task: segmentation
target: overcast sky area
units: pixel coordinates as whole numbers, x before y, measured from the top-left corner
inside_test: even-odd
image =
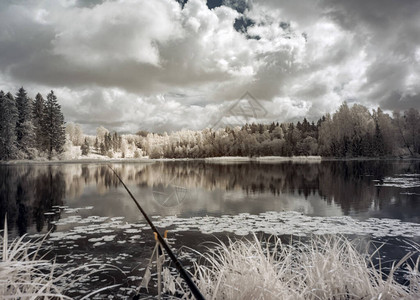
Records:
[[[33,98],[38,91],[45,96],[53,88],[60,103],[67,122],[78,122],[86,133],[94,133],[99,124],[121,133],[142,130],[168,132],[184,128],[196,130],[210,126],[248,90],[268,113],[256,120],[261,122],[302,120],[304,116],[314,121],[326,113],[335,111],[343,101],[362,104],[370,108],[380,107],[387,111],[402,110],[412,107],[420,109],[420,0],[354,0],[350,1],[228,0],[205,1],[201,0],[110,0],[106,1],[58,0],[0,0],[0,90],[15,92],[22,85]]]

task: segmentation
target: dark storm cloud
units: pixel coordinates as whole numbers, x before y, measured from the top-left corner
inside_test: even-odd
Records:
[[[410,76],[418,76],[420,72],[418,57],[416,55],[420,45],[420,2],[415,0],[401,1],[391,0],[363,1],[359,0],[353,1],[338,1],[324,0],[323,5],[325,13],[346,30],[350,32],[356,31],[360,39],[360,46],[364,46],[372,61],[366,72],[367,81],[363,88],[365,90],[370,90],[371,101],[376,101],[386,109],[395,109],[412,106],[420,109],[420,103],[412,100],[418,98],[419,89],[415,89],[416,96],[405,95],[406,90],[413,87],[407,86]]]
[[[2,70],[7,69],[15,65],[29,61],[39,53],[43,51],[49,51],[50,43],[54,38],[55,35],[53,27],[46,24],[36,23],[33,17],[28,19],[31,11],[17,6],[4,7],[3,3],[3,7],[0,11],[0,67]]]
[[[403,1],[395,0],[377,0],[365,1],[361,0],[345,1],[323,0],[320,5],[323,7],[324,13],[331,17],[338,23],[349,31],[353,31],[357,27],[361,25],[370,27],[372,31],[376,33],[381,39],[385,38],[385,32],[391,30],[396,29],[396,27],[405,28],[411,24],[408,24],[417,19],[420,7],[419,1],[415,0],[407,0]]]
[[[151,92],[160,84],[156,79],[160,70],[157,67],[149,64],[136,63],[131,61],[121,62],[110,61],[105,65],[97,65],[91,68],[86,68],[68,61],[59,55],[42,54],[31,58],[23,63],[14,65],[9,69],[12,76],[26,82],[33,82],[54,87],[59,87],[63,85],[74,88],[93,85],[105,87],[117,87],[122,86],[129,91],[141,91],[144,95]],[[142,78],[138,74],[148,74]]]
[[[381,107],[393,111],[402,111],[407,110],[411,108],[415,108],[420,109],[420,94],[410,95],[405,95],[394,92],[381,103]]]
[[[91,8],[97,5],[99,5],[105,2],[107,0],[77,0],[75,4],[75,6],[82,7],[86,7]]]

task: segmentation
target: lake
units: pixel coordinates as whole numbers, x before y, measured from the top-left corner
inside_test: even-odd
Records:
[[[295,236],[303,239],[313,234],[339,234],[387,244],[381,249],[381,256],[386,260],[401,258],[411,248],[410,243],[420,243],[420,161],[394,160],[341,161],[261,163],[255,162],[238,163],[206,162],[198,160],[183,161],[162,161],[146,163],[115,163],[111,164],[161,231],[169,229],[168,241],[187,267],[195,257],[184,246],[203,252],[209,244],[204,242],[222,239],[249,236],[253,233],[286,237]],[[45,164],[0,165],[0,225],[2,229],[6,212],[10,236],[17,237],[25,234],[36,239],[51,230],[44,247],[58,262],[74,266],[84,263],[112,264],[119,267],[121,271],[94,275],[89,282],[70,291],[76,297],[91,289],[115,283],[123,283],[122,287],[112,292],[115,298],[125,298],[138,286],[155,244],[152,233],[137,208],[108,165],[99,163],[53,163]]]

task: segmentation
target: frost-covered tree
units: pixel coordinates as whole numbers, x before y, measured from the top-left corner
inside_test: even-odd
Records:
[[[114,152],[119,151],[121,148],[121,136],[118,136],[117,132],[114,132],[112,135],[112,148]]]
[[[34,127],[34,143],[35,147],[39,150],[42,150],[43,146],[45,142],[45,136],[42,130],[41,122],[42,122],[44,107],[44,102],[45,102],[41,94],[39,93],[38,93],[35,98],[32,109],[32,120]]]
[[[83,132],[80,125],[76,123],[70,122],[66,125],[65,131],[67,135],[68,134],[70,140],[74,146],[81,146],[84,142],[84,137]]]
[[[334,144],[333,127],[333,122],[331,117],[330,114],[328,114],[322,118],[318,123],[319,128],[318,135],[318,143],[319,147],[318,149],[318,153],[323,156],[330,156],[334,155],[333,152]]]
[[[105,127],[101,126],[96,129],[97,137],[100,143],[105,141],[105,134],[106,136],[109,132]]]
[[[81,127],[79,123],[78,125],[76,122],[74,129],[74,133],[73,144],[76,146],[81,146],[84,142],[84,135]]]
[[[32,101],[27,95],[25,88],[21,87],[15,97],[16,105],[18,113],[18,117],[16,123],[16,132],[17,144],[18,148],[21,152],[23,157],[31,157],[33,152],[35,136],[35,130],[34,126],[32,122]]]
[[[283,139],[284,136],[282,128],[280,126],[276,126],[272,131],[271,133],[273,138],[276,139]]]
[[[404,127],[406,134],[408,142],[413,152],[413,153],[417,154],[420,153],[420,116],[419,111],[413,108],[408,109],[410,110],[405,111],[404,116]]]
[[[57,153],[61,153],[66,140],[65,137],[64,121],[64,117],[61,111],[61,107],[58,103],[56,95],[55,97],[53,90],[47,96],[43,112],[43,116],[41,124],[42,130],[44,132],[45,138],[44,148],[49,154],[49,158],[51,158],[54,150]]]
[[[393,123],[395,127],[396,127],[398,132],[399,144],[403,145],[407,149],[411,156],[413,156],[413,153],[410,146],[410,142],[405,129],[405,123],[402,117],[401,116],[399,111],[394,111],[393,116]]]
[[[16,158],[18,153],[16,138],[16,124],[18,117],[18,113],[13,95],[9,93],[5,95],[3,91],[0,91],[0,160],[7,160]]]
[[[376,112],[374,110],[374,118],[379,128],[377,130],[375,127],[375,134],[377,134],[379,130],[383,140],[383,155],[391,155],[396,152],[397,147],[398,147],[397,143],[398,139],[397,134],[397,128],[393,124],[392,119],[389,115],[384,113],[379,107]],[[378,138],[381,139],[381,137]]]
[[[352,157],[365,156],[373,156],[372,147],[372,138],[375,132],[375,123],[373,118],[369,111],[364,105],[354,104],[350,110],[351,119],[349,124],[352,129],[350,136],[350,142],[352,146],[350,148]]]

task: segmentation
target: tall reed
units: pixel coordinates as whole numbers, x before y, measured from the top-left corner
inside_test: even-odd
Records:
[[[280,239],[274,238],[269,242],[263,243],[254,236],[254,240],[231,241],[227,244],[222,243],[216,248],[203,255],[204,260],[194,265],[196,281],[201,292],[205,295],[206,299],[386,299],[420,299],[420,286],[419,257],[408,269],[410,286],[404,286],[394,281],[394,273],[405,262],[409,259],[412,253],[408,254],[398,262],[393,264],[389,273],[385,275],[379,266],[374,265],[372,255],[358,252],[355,245],[346,238],[334,236],[324,237],[315,236],[307,243],[297,242],[292,245],[282,243]]]
[[[7,227],[7,222],[5,221],[3,236],[0,236],[1,249],[0,258],[0,299],[17,299],[21,300],[28,299],[73,299],[65,294],[65,292],[84,280],[92,274],[100,271],[104,271],[117,268],[107,265],[84,265],[79,267],[68,269],[64,269],[62,265],[57,264],[54,260],[48,260],[39,254],[44,239],[35,242],[31,241],[27,241],[25,236],[9,241]],[[117,285],[111,285],[83,296],[81,299],[86,299],[99,292],[116,287]]]

